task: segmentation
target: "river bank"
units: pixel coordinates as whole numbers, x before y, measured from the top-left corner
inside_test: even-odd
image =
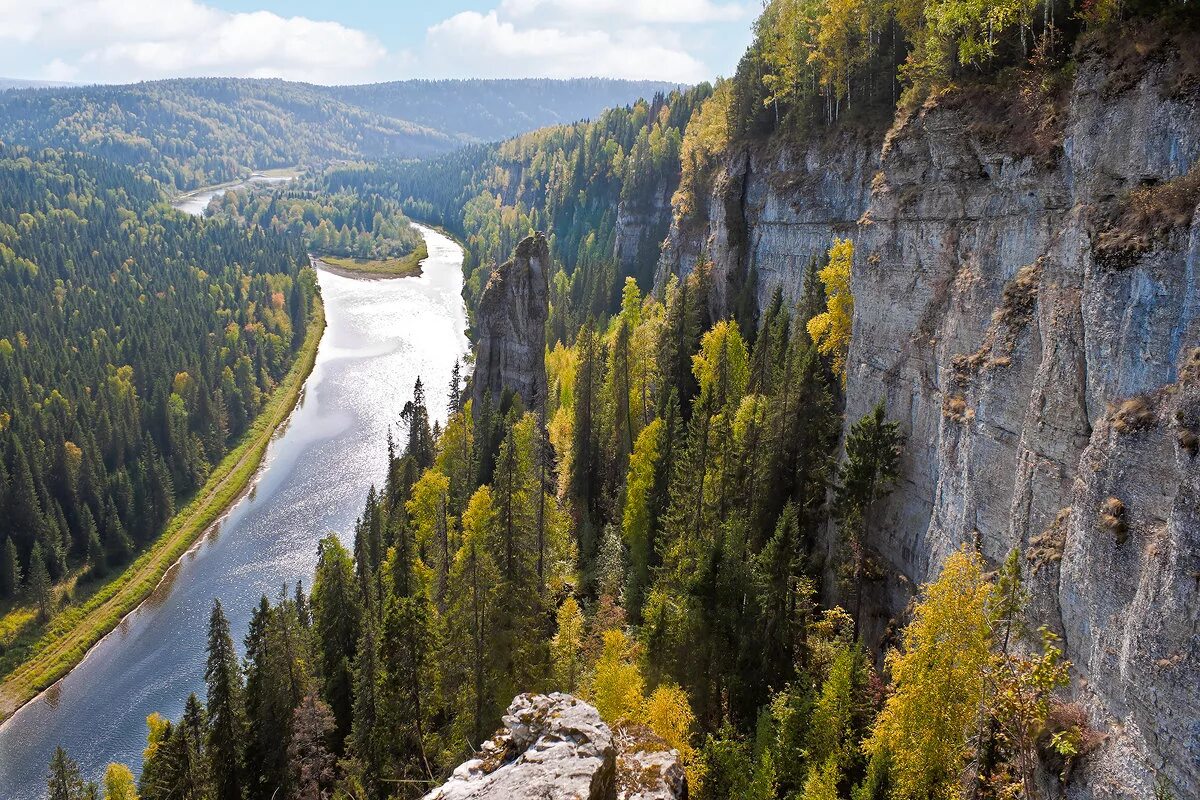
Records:
[[[139,771],[146,740],[146,716],[153,712],[178,720],[189,692],[205,695],[206,630],[213,599],[219,597],[239,646],[261,595],[276,596],[283,585],[311,582],[319,538],[333,531],[349,544],[368,489],[386,476],[388,431],[394,431],[417,376],[426,383],[431,417],[445,420],[446,398],[440,388],[448,384],[453,363],[467,354],[466,311],[462,299],[462,249],[438,232],[420,226],[430,251],[420,276],[401,280],[361,280],[318,269],[327,325],[314,366],[295,409],[274,435],[249,490],[170,567],[147,598],[89,651],[76,667],[0,725],[0,795],[6,800],[37,800],[44,796],[47,763],[60,744],[79,762],[86,778],[99,781],[108,762],[119,761]]]
[[[30,648],[28,657],[0,680],[0,722],[79,664],[90,649],[151,594],[168,570],[224,512],[245,492],[257,471],[272,436],[295,407],[314,364],[325,325],[323,304],[318,296],[308,331],[294,364],[236,447],[213,469],[208,480],[195,496],[171,519],[163,533],[136,560],[89,597],[84,603],[58,612]]]

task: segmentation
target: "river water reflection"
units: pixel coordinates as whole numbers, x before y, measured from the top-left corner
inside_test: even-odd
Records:
[[[453,363],[467,352],[466,317],[462,299],[462,251],[453,241],[435,231],[421,227],[430,251],[421,277],[385,280],[357,280],[322,271],[319,276],[327,314],[327,328],[300,404],[273,441],[253,489],[168,574],[154,594],[93,649],[75,670],[0,726],[0,799],[31,800],[44,796],[47,765],[55,747],[60,744],[79,762],[87,778],[99,781],[108,762],[123,761],[139,772],[145,740],[145,717],[154,710],[177,720],[190,691],[203,698],[206,632],[213,597],[220,597],[240,649],[253,607],[262,593],[275,597],[283,583],[310,582],[319,538],[333,530],[347,542],[369,486],[382,480],[385,471],[387,430],[394,425],[418,375],[425,381],[431,414],[444,421],[447,388]]]

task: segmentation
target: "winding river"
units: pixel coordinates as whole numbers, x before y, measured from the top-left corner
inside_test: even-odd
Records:
[[[167,574],[152,596],[101,641],[72,672],[0,726],[0,799],[31,800],[45,796],[47,767],[55,747],[60,744],[79,762],[87,779],[100,781],[109,761],[124,762],[139,773],[146,734],[145,718],[154,711],[177,720],[190,691],[203,698],[207,623],[213,598],[220,597],[239,646],[246,633],[252,608],[262,594],[277,595],[282,585],[311,580],[319,537],[334,530],[350,545],[353,525],[371,483],[380,483],[385,473],[387,430],[394,425],[418,375],[424,380],[432,415],[444,420],[447,388],[453,363],[467,352],[466,315],[462,300],[462,251],[451,239],[421,226],[430,253],[420,277],[385,280],[353,279],[321,271],[319,277],[327,315],[327,328],[299,405],[274,437],[253,487]],[[179,203],[192,214],[203,210],[204,205]]]

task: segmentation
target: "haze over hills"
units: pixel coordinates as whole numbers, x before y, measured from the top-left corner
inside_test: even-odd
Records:
[[[571,123],[596,116],[605,109],[627,105],[635,100],[670,91],[677,85],[658,81],[632,81],[601,78],[574,79],[413,80],[329,88],[330,95],[348,103],[379,114],[403,119],[457,136],[468,141],[494,141],[551,125]]]
[[[159,180],[182,189],[230,180],[250,170],[342,159],[427,156],[445,152],[467,142],[498,139],[562,121],[596,115],[605,108],[670,89],[671,84],[606,79],[469,81],[408,81],[361,86],[329,87],[271,79],[179,79],[114,86],[69,87],[5,93],[0,99],[0,140],[20,144],[70,148],[84,147],[114,161],[142,168]]]

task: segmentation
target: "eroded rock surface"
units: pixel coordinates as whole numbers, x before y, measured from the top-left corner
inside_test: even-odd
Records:
[[[549,695],[521,694],[514,699],[503,719],[504,726],[493,739],[485,743],[476,757],[460,765],[445,784],[426,795],[424,800],[687,800],[686,783],[677,753],[646,731],[612,731],[594,707],[570,695],[555,693]]]
[[[548,311],[548,273],[551,265],[547,242],[543,234],[537,233],[520,242],[509,260],[493,271],[481,297],[475,321],[478,333],[475,365],[472,382],[473,411],[477,415],[483,412],[486,397],[496,407],[505,391],[519,395],[528,409],[545,399],[544,334]]]
[[[880,147],[868,137],[733,157],[725,165],[703,219],[674,227],[660,263],[660,277],[688,271],[701,249],[712,255],[720,303],[753,275],[760,309],[777,285],[793,300],[799,296],[804,266],[838,235],[855,238],[855,320],[849,363],[847,426],[881,399],[908,436],[901,482],[886,504],[876,510],[871,542],[892,576],[869,589],[875,601],[865,628],[877,642],[902,615],[918,584],[933,577],[948,554],[964,543],[976,544],[994,565],[1016,546],[1026,552],[1034,603],[1031,618],[1061,634],[1075,679],[1071,691],[1102,743],[1075,771],[1064,792],[1068,798],[1153,798],[1155,780],[1164,777],[1177,797],[1200,797],[1200,394],[1200,209],[1187,181],[1200,180],[1200,94],[1169,46],[1132,71],[1095,53],[1082,59],[1071,87],[1049,106],[1058,118],[944,97],[898,120]],[[1160,191],[1136,197],[1145,210],[1130,232],[1112,230],[1134,191]]]

